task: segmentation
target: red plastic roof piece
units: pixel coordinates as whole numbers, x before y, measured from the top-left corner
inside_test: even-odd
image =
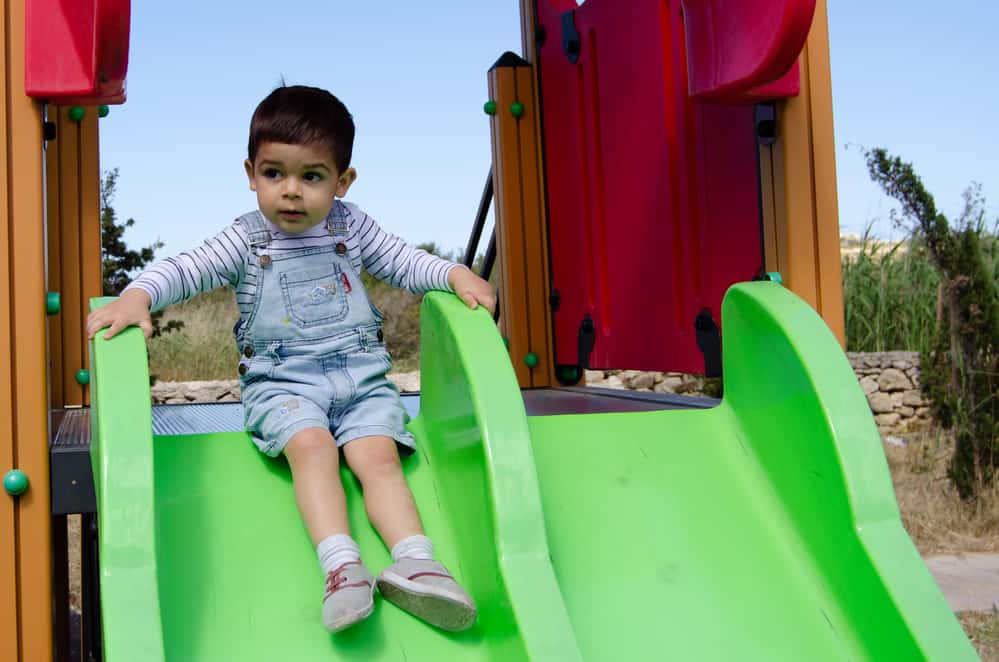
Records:
[[[684,19],[688,68],[688,93],[697,100],[742,101],[771,97],[792,96],[798,93],[798,76],[796,60],[805,43],[815,10],[815,0],[683,0]]]
[[[26,0],[25,69],[25,88],[28,96],[47,99],[57,103],[104,104],[122,103],[125,98],[125,81],[128,63],[130,0]]]

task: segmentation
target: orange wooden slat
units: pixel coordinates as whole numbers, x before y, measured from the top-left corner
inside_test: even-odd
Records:
[[[59,135],[57,139],[60,165],[58,182],[60,201],[60,218],[59,229],[62,245],[66,248],[62,252],[62,316],[63,342],[62,373],[57,377],[62,379],[65,405],[83,405],[83,388],[76,381],[76,372],[84,366],[83,344],[73,338],[75,329],[83,329],[83,300],[79,248],[81,240],[79,222],[80,206],[79,161],[80,125],[68,118],[68,108],[59,108]]]
[[[784,283],[818,311],[818,301],[814,225],[815,211],[813,189],[813,179],[814,171],[812,166],[810,100],[807,92],[785,103],[782,149],[785,161],[784,178],[786,185],[784,202],[788,221],[784,227],[787,244],[783,271]],[[808,90],[808,66],[801,66],[802,90]],[[802,59],[807,61],[807,56],[803,53]]]
[[[8,135],[8,111],[5,103],[0,101],[0,474],[17,466],[14,445],[13,414],[12,333],[11,308],[9,222],[8,206],[9,202],[8,176],[9,170],[5,147]],[[16,534],[15,500],[0,492],[0,660],[18,660],[18,624]],[[7,77],[0,75],[0,99],[6,99]],[[0,40],[7,40],[6,21],[0,19]],[[3,63],[2,72],[8,71],[5,51],[0,48],[0,59]]]
[[[539,146],[538,120],[539,115],[534,86],[534,69],[529,67],[514,68],[516,96],[525,107],[525,114],[517,121],[519,166],[518,173],[522,195],[523,234],[521,238],[522,249],[525,257],[527,288],[524,292],[524,304],[527,308],[530,348],[539,358],[538,365],[531,372],[531,387],[549,387],[554,381],[554,355],[552,351],[552,326],[549,291],[547,244]]]
[[[522,43],[522,57],[530,63],[536,63],[536,43],[535,30],[536,20],[535,11],[535,0],[520,0],[520,16]]]
[[[533,377],[535,386],[547,386],[555,384],[554,345],[554,330],[551,307],[549,303],[551,291],[548,250],[547,210],[543,168],[542,126],[538,88],[537,63],[536,17],[534,0],[521,0],[520,7],[522,46],[522,57],[532,66],[521,73],[523,83],[518,81],[518,90],[523,89],[525,96],[530,95],[531,103],[524,106],[533,111],[526,121],[533,125],[533,132],[524,143],[521,155],[533,178],[533,186],[537,193],[537,210],[534,236],[539,239],[537,245],[540,251],[541,264],[538,273],[532,277],[532,286],[535,291],[532,300],[543,308],[532,307],[532,339],[539,346],[543,345],[549,358],[541,363],[546,371],[535,370]],[[543,330],[543,339],[538,336]]]
[[[63,294],[62,254],[63,246],[62,234],[59,230],[61,216],[59,183],[60,171],[60,151],[57,142],[49,142],[45,151],[46,185],[46,215],[47,257],[47,290]],[[48,327],[49,337],[49,379],[51,404],[53,408],[61,408],[65,405],[62,375],[64,371],[62,346],[63,338],[63,314],[49,317]],[[57,140],[60,129],[58,121],[59,113],[57,108],[49,107],[49,120],[55,123],[57,128]]]
[[[810,78],[809,91],[812,115],[813,175],[815,191],[817,259],[821,314],[841,343],[845,345],[845,336],[836,180],[835,147],[831,89],[831,79],[827,13],[825,0],[820,0],[817,5],[809,40],[810,44],[808,65]]]
[[[8,170],[9,200],[10,235],[13,327],[13,372],[15,384],[15,439],[19,467],[28,474],[32,485],[17,503],[20,655],[23,662],[48,660],[52,658],[51,518],[49,483],[48,420],[45,347],[44,270],[42,127],[40,103],[25,96],[23,87],[25,0],[9,0],[7,11],[8,47],[7,74],[9,111],[8,120],[8,163],[18,166]]]
[[[522,202],[522,193],[519,180],[519,166],[517,136],[517,120],[510,112],[510,106],[516,99],[514,73],[510,67],[497,67],[490,71],[490,98],[496,102],[498,112],[492,117],[493,130],[497,137],[494,155],[494,181],[498,264],[500,275],[501,310],[505,334],[509,342],[511,360],[521,387],[531,386],[531,371],[523,360],[531,350],[527,312],[524,294],[527,289],[525,257],[522,242],[524,234]]]
[[[78,154],[79,192],[79,257],[81,290],[80,295],[80,327],[66,330],[70,335],[67,341],[79,343],[82,360],[80,365],[89,369],[89,355],[84,326],[91,298],[102,296],[102,264],[100,214],[100,174],[97,108],[90,108],[81,124]],[[82,404],[89,404],[89,389],[84,387]]]
[[[820,1],[817,5],[811,33],[800,57],[801,95],[782,102],[778,111],[780,138],[773,151],[775,196],[778,220],[776,237],[779,269],[787,286],[817,310],[841,342],[845,343],[844,330],[838,218],[829,65],[829,50],[825,3]]]

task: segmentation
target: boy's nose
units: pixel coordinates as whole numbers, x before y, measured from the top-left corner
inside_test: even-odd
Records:
[[[295,198],[300,197],[301,188],[297,179],[293,177],[289,177],[285,179],[284,184],[283,195],[286,197],[293,197]]]

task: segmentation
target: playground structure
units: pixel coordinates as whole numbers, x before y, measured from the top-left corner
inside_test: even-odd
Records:
[[[13,470],[0,506],[0,661],[67,659],[66,513],[85,513],[85,584],[83,649],[106,660],[487,659],[491,660],[724,659],[974,659],[974,653],[901,526],[875,425],[841,350],[842,320],[827,31],[824,3],[804,0],[634,0],[625,11],[609,0],[521,0],[522,55],[504,54],[487,73],[497,225],[492,244],[500,279],[500,328],[443,294],[426,296],[422,314],[421,397],[405,399],[421,450],[404,464],[428,530],[481,607],[479,624],[464,635],[442,634],[381,603],[374,618],[332,640],[319,625],[313,553],[297,521],[286,466],[263,459],[246,442],[237,407],[150,408],[144,342],[136,329],[86,347],[82,321],[100,290],[98,105],[122,102],[128,39],[128,1],[5,0],[6,53],[0,220],[0,330],[8,334],[0,358],[0,473]],[[691,370],[723,375],[723,400],[617,394],[575,387],[585,367]],[[365,520],[354,480],[344,474],[354,532],[370,565],[380,567],[388,556]],[[232,558],[213,540],[240,540],[259,557]],[[287,572],[259,572],[261,556]]]

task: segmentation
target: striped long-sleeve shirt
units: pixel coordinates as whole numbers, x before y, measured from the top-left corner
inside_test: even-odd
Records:
[[[138,276],[126,289],[140,288],[148,294],[152,300],[151,308],[154,312],[191,298],[197,294],[225,286],[237,289],[245,276],[245,257],[250,249],[247,234],[241,224],[235,222],[198,247],[158,262]],[[362,267],[373,276],[390,284],[420,294],[434,289],[450,291],[447,279],[454,264],[409,245],[402,239],[381,229],[373,219],[351,203],[337,203],[346,206],[349,232],[346,244],[353,267],[359,274]],[[324,222],[300,234],[287,234],[268,221],[271,238],[269,249],[272,253],[324,245],[330,240]]]

